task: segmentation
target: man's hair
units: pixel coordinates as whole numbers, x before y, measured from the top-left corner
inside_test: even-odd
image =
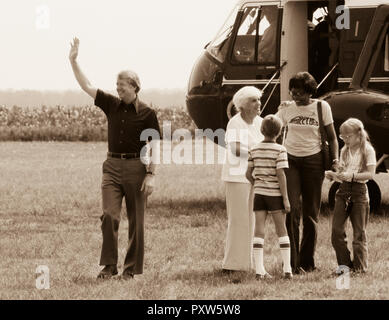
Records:
[[[301,89],[305,91],[307,93],[312,94],[316,93],[317,89],[317,83],[313,76],[310,73],[306,72],[299,72],[290,79],[289,84],[289,90],[296,89]]]
[[[240,89],[234,94],[233,98],[233,102],[236,108],[240,111],[245,105],[246,100],[249,98],[254,97],[259,97],[259,99],[262,95],[262,91],[257,88],[253,86],[245,86]]]
[[[280,118],[274,115],[268,115],[262,120],[261,129],[261,133],[266,137],[273,138],[278,137],[281,132],[282,126],[282,122]]]
[[[118,74],[117,78],[121,80],[125,80],[131,85],[135,87],[135,92],[138,93],[140,89],[140,81],[138,76],[134,71],[130,70],[123,70]]]

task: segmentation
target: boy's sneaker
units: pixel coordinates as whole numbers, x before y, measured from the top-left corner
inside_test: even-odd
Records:
[[[283,279],[288,279],[288,280],[293,278],[293,276],[291,272],[285,272],[283,275]]]

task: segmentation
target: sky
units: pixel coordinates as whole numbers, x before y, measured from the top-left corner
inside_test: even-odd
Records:
[[[0,89],[61,90],[80,89],[73,75],[68,58],[70,43],[75,36],[80,39],[78,62],[86,76],[95,87],[114,91],[117,73],[124,69],[131,69],[137,72],[145,89],[186,88],[192,66],[202,52],[205,45],[212,40],[238,0],[136,0],[66,0],[0,0]]]

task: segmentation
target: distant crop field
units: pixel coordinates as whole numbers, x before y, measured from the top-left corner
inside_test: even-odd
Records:
[[[107,141],[107,123],[106,116],[100,108],[91,105],[81,106],[55,106],[23,107],[15,106],[9,107],[0,105],[0,141],[103,141]],[[171,132],[180,128],[184,128],[188,130],[193,134],[195,129],[195,125],[184,108],[176,107],[165,108],[153,107],[156,111],[161,130],[163,130],[164,124],[169,124]]]
[[[145,257],[144,274],[129,282],[117,279],[98,281],[96,277],[100,269],[99,262],[101,239],[100,219],[101,214],[101,166],[106,156],[106,142],[1,142],[0,217],[0,299],[173,299],[238,299],[274,299],[278,300],[305,299],[389,299],[389,280],[387,276],[389,264],[389,220],[385,215],[371,217],[368,226],[369,254],[369,273],[350,278],[350,290],[339,290],[336,286],[336,279],[331,275],[336,267],[335,254],[330,242],[331,214],[324,202],[323,207],[324,214],[320,218],[316,259],[319,271],[303,276],[296,276],[290,282],[281,278],[281,262],[277,239],[271,219],[267,220],[265,247],[265,264],[273,279],[258,283],[253,272],[224,275],[221,271],[227,222],[225,208],[223,184],[220,179],[221,164],[161,164],[156,175],[156,190],[149,199],[145,219]],[[127,222],[123,211],[119,234],[119,272],[121,271],[127,242]],[[50,277],[50,286],[46,291],[36,288],[37,266],[47,266]],[[388,175],[378,175],[379,184],[384,191],[384,211],[388,213]],[[347,231],[351,242],[352,232],[349,225]]]

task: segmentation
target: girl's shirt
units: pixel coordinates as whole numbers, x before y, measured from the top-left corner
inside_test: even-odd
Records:
[[[222,171],[222,181],[232,182],[249,183],[245,175],[247,168],[247,157],[236,157],[231,150],[231,144],[235,142],[240,142],[242,150],[246,152],[255,144],[263,140],[263,136],[260,131],[262,120],[262,118],[258,116],[255,117],[252,124],[247,124],[242,118],[240,112],[230,119],[228,124],[225,136],[226,150],[226,156]]]
[[[360,148],[355,153],[351,153],[350,149],[344,147],[341,149],[340,162],[340,166],[343,172],[356,174],[357,173],[362,172],[362,168],[361,163],[362,153]],[[366,166],[376,165],[376,156],[374,148],[370,144],[366,143]],[[348,151],[348,163],[344,163],[344,153]],[[360,180],[354,179],[355,182],[365,183],[369,180]]]
[[[284,126],[287,125],[288,130],[284,144],[289,154],[298,157],[305,157],[321,152],[321,141],[318,115],[317,110],[317,98],[312,103],[306,106],[297,106],[294,101],[289,103],[286,107],[279,109],[276,115],[282,120]],[[331,109],[328,103],[322,100],[322,108],[323,122],[324,126],[332,124],[333,120]]]

